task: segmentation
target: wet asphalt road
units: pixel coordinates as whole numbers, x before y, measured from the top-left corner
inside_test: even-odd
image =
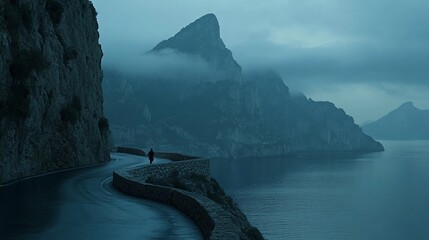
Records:
[[[125,239],[129,240],[138,239],[202,239],[201,233],[194,223],[186,216],[172,207],[151,201],[130,197],[116,190],[111,184],[112,171],[125,167],[149,163],[147,158],[122,154],[112,154],[113,161],[101,166],[57,173],[31,179],[8,186],[0,188],[0,240],[14,239],[51,240],[94,240]],[[161,159],[155,159],[155,163],[165,161]]]

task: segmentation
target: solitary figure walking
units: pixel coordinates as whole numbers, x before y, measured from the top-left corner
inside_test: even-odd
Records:
[[[151,165],[154,159],[154,152],[152,148],[151,148],[148,154],[149,159],[150,161],[150,163]]]

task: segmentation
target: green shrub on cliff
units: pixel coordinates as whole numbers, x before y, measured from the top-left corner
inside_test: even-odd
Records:
[[[17,1],[9,0],[9,2],[5,7],[5,19],[7,28],[9,32],[13,33],[21,28],[25,26],[28,29],[30,29],[32,25],[32,15],[31,11],[27,5],[18,5]]]
[[[29,7],[28,7],[25,5],[21,6],[20,5],[19,9],[24,26],[28,29],[30,29],[31,28],[33,24],[32,17],[32,12]]]
[[[59,1],[55,0],[49,0],[46,2],[46,6],[45,8],[48,13],[50,17],[52,22],[56,25],[60,23],[62,18],[62,15],[64,11],[64,7],[63,6]]]
[[[29,97],[30,93],[29,89],[24,85],[20,83],[15,83],[11,86],[8,97],[5,101],[0,101],[0,113],[1,117],[9,117],[24,118],[28,115],[30,107],[30,101]]]
[[[66,63],[67,62],[71,60],[76,59],[78,56],[78,50],[74,47],[70,47],[66,49],[64,53],[63,59]]]
[[[101,117],[98,122],[98,124],[100,131],[105,131],[109,129],[109,123],[107,118],[103,117]]]
[[[30,92],[28,88],[25,86],[21,84],[16,84],[12,86],[12,94],[10,98],[9,99],[8,104],[9,112],[13,115],[19,117],[25,118],[28,114],[30,106],[30,102],[29,97]]]
[[[75,124],[79,119],[81,115],[82,106],[81,105],[80,99],[76,96],[75,95],[72,102],[68,104],[62,109],[60,113],[62,121],[67,124],[68,123]]]
[[[23,50],[18,52],[14,58],[12,63],[9,68],[11,76],[18,81],[23,81],[29,76],[32,71],[38,71],[46,68],[50,65],[44,56],[42,51],[38,50]]]
[[[20,12],[18,8],[15,4],[9,3],[11,4],[6,5],[5,10],[5,19],[7,28],[9,32],[12,32],[17,30],[21,27],[23,26],[23,21]]]

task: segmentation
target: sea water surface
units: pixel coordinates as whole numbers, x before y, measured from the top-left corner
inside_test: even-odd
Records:
[[[318,240],[331,239],[354,240],[360,239],[412,240],[429,239],[429,141],[381,141],[387,151],[380,153],[323,155],[319,154],[294,158],[228,159],[212,160],[212,174],[235,200],[253,225],[259,228],[267,239],[293,239]]]

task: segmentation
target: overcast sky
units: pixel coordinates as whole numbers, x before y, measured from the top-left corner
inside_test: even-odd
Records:
[[[326,100],[331,101],[355,118],[356,123],[377,119],[406,101],[413,101],[417,107],[429,110],[429,0],[423,0],[245,0],[120,0],[93,0],[98,12],[98,17],[105,64],[112,64],[124,61],[151,49],[159,42],[172,36],[182,28],[207,13],[214,13],[218,18],[221,29],[221,36],[225,43],[244,70],[254,68],[272,68],[280,73],[291,90],[300,91],[315,100]]]

